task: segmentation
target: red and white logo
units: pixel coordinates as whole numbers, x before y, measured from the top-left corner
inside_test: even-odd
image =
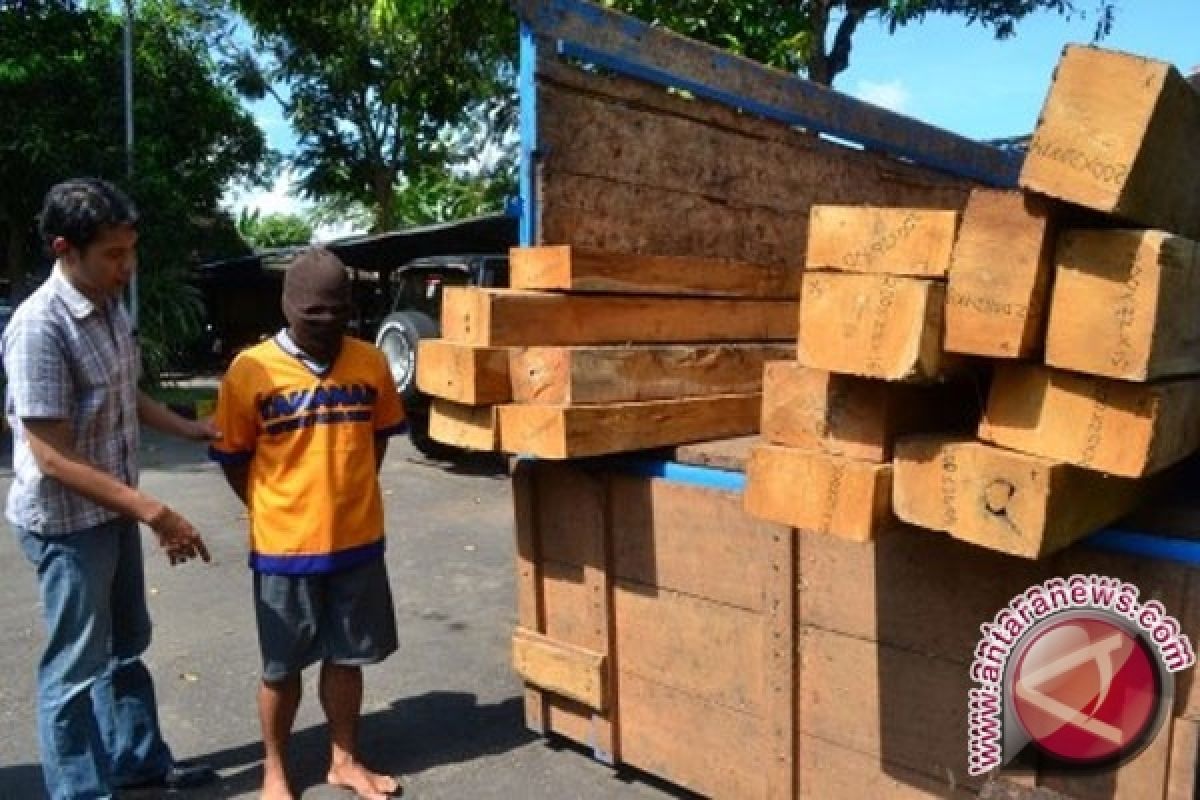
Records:
[[[1144,641],[1115,619],[1076,611],[1030,631],[1027,644],[1015,654],[1008,684],[1012,709],[1032,744],[1055,759],[1079,765],[1091,765],[1109,761],[1133,752],[1149,741],[1161,721],[1162,687],[1161,666]]]

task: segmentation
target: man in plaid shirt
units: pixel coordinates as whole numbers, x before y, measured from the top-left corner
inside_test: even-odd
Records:
[[[5,513],[37,575],[48,640],[38,666],[38,729],[45,782],[52,799],[112,798],[117,788],[151,786],[173,789],[209,782],[216,776],[209,767],[176,763],[159,730],[153,682],[140,657],[150,642],[151,626],[145,599],[139,521],[150,527],[172,564],[209,557],[203,541],[191,524],[165,504],[137,489],[138,422],[197,442],[217,437],[212,425],[182,418],[138,391],[139,357],[129,318],[118,299],[134,274],[137,212],[127,197],[103,180],[76,180],[59,184],[48,192],[41,217],[41,232],[57,259],[51,276],[16,310],[0,341],[7,378],[6,414],[13,432],[14,477]]]

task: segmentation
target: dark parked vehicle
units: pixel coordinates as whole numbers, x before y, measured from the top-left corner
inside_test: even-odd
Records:
[[[508,283],[508,258],[499,254],[463,254],[419,258],[406,263],[392,274],[392,304],[378,326],[374,341],[386,356],[409,417],[410,435],[415,447],[429,457],[445,457],[454,450],[433,440],[428,434],[430,399],[418,389],[416,379],[418,342],[440,336],[442,290],[448,286],[506,287]]]

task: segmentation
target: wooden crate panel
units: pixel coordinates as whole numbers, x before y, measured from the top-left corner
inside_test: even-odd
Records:
[[[659,588],[617,580],[613,601],[616,636],[617,670],[622,673],[631,672],[687,692],[713,704],[761,717],[765,707],[765,620],[760,614]]]
[[[662,777],[678,785],[709,797],[736,800],[786,795],[770,795],[764,755],[766,736],[762,720],[751,715],[713,704],[695,696],[631,673],[621,672],[619,676],[618,714],[621,721],[621,745],[624,762]]]
[[[812,735],[800,734],[797,756],[799,778],[798,797],[802,800],[860,800],[866,796],[896,800],[969,800],[978,796],[966,788],[954,786],[921,773],[899,766],[885,763],[876,755],[865,754]]]
[[[657,587],[760,613],[766,609],[768,576],[772,568],[770,548],[772,536],[780,533],[781,528],[749,518],[743,511],[740,494],[639,477],[616,475],[612,476],[612,570],[614,577],[646,586]]]
[[[798,699],[799,731],[955,785],[979,786],[982,781],[967,774],[967,724],[966,701],[971,678],[963,665],[810,627],[802,630],[797,643],[799,655]]]

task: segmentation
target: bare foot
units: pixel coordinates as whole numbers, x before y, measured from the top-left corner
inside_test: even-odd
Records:
[[[356,761],[347,761],[346,763],[332,767],[327,775],[327,783],[351,790],[362,800],[387,800],[400,794],[400,784],[395,778],[375,773]]]
[[[294,796],[291,792],[286,779],[283,775],[273,775],[268,773],[264,777],[264,782],[260,796],[260,800],[295,800]]]

